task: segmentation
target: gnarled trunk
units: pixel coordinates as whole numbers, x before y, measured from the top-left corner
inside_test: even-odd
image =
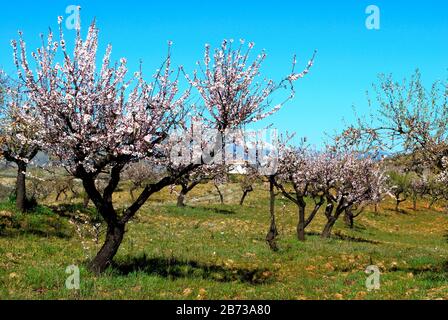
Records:
[[[124,236],[126,223],[130,221],[145,202],[149,199],[151,195],[174,183],[177,179],[190,170],[194,170],[197,166],[193,165],[187,167],[175,175],[162,178],[156,183],[146,185],[136,201],[124,211],[121,217],[119,218],[113,206],[112,199],[113,193],[118,185],[120,178],[120,173],[125,163],[123,160],[111,169],[109,182],[102,195],[95,185],[95,177],[86,172],[83,167],[78,167],[76,172],[77,176],[82,179],[84,189],[107,224],[107,229],[105,241],[99,252],[89,265],[89,269],[96,274],[101,274],[111,265],[112,261],[120,246]]]
[[[244,203],[245,199],[249,193],[253,191],[253,188],[251,187],[249,188],[247,188],[243,190],[243,194],[240,200],[240,205],[241,207]]]
[[[270,227],[268,232],[266,236],[266,240],[270,248],[274,251],[278,251],[277,243],[276,242],[276,238],[278,235],[275,218],[275,199],[274,184],[273,177],[270,177]]]
[[[305,218],[305,206],[299,206],[298,214],[299,220],[298,218],[297,232],[297,236],[299,241],[305,241],[305,229],[306,225]]]
[[[330,238],[332,229],[337,220],[337,218],[333,217],[329,217],[321,235],[322,238]]]
[[[406,201],[407,200],[406,198],[400,199],[400,198],[399,194],[396,198],[396,201],[395,210],[398,214],[400,212],[400,208],[399,207],[401,203]]]
[[[353,229],[354,225],[354,216],[352,210],[349,208],[346,209],[344,216],[344,221],[347,227],[350,227],[348,228]]]
[[[25,212],[26,208],[26,182],[25,180],[27,167],[26,163],[20,161],[18,162],[17,163],[18,169],[16,183],[16,208],[21,212]]]
[[[112,262],[113,258],[117,252],[121,243],[123,239],[125,228],[124,224],[113,223],[109,223],[107,230],[105,241],[99,252],[97,254],[95,258],[91,261],[89,265],[89,269],[93,272],[97,274],[103,273]]]
[[[182,186],[182,187],[177,199],[177,207],[185,207],[185,199],[188,192],[189,191],[187,186]]]
[[[327,206],[325,210],[325,215],[327,219],[327,222],[325,226],[321,235],[322,238],[328,238],[332,235],[331,234],[332,229],[339,217],[343,210],[340,204],[335,209],[335,204],[330,202]],[[335,211],[334,213],[333,215],[333,211]]]
[[[220,203],[223,204],[224,204],[224,197],[220,189],[219,190],[219,186],[216,184],[214,185],[216,190],[217,190],[220,200]]]

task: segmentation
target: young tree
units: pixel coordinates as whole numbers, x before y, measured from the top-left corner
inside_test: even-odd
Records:
[[[0,106],[0,151],[4,158],[8,161],[15,163],[17,167],[17,176],[15,190],[16,204],[16,208],[22,212],[26,211],[27,207],[26,180],[26,173],[28,165],[38,152],[39,148],[34,141],[36,132],[36,126],[32,123],[27,123],[20,118],[19,113],[23,112],[27,112],[27,103],[23,95],[19,86],[8,85],[6,81],[2,81],[2,103]]]
[[[266,240],[269,246],[272,251],[278,251],[278,247],[277,244],[276,239],[278,235],[278,231],[276,222],[275,211],[275,201],[277,194],[275,191],[275,175],[270,175],[272,176],[268,176],[269,185],[270,205],[270,224],[268,232],[266,236]]]
[[[96,66],[98,39],[98,30],[94,21],[89,27],[87,37],[83,40],[78,29],[72,55],[68,52],[61,25],[63,19],[59,18],[60,41],[53,41],[53,32],[49,33],[47,40],[43,44],[34,54],[36,72],[33,72],[26,56],[26,46],[21,34],[19,43],[13,42],[14,56],[20,78],[26,87],[30,103],[26,109],[35,111],[32,116],[25,112],[21,112],[21,117],[27,124],[34,123],[38,126],[37,142],[43,149],[59,158],[63,166],[75,177],[81,179],[86,192],[107,224],[106,241],[90,265],[91,270],[98,273],[104,271],[118,250],[124,235],[126,224],[149,197],[155,192],[172,183],[178,177],[167,177],[155,183],[148,184],[134,203],[121,212],[116,210],[111,200],[120,180],[120,174],[129,163],[148,157],[153,157],[161,143],[183,115],[184,104],[189,92],[179,94],[177,79],[172,80],[171,59],[169,54],[161,70],[154,75],[154,81],[148,85],[143,79],[141,73],[135,73],[131,80],[126,80],[127,71],[125,59],[121,59],[119,63],[111,66],[111,45],[107,49],[98,73]],[[108,173],[108,183],[103,192],[98,191],[95,181],[100,173]],[[63,63],[56,62],[60,51],[63,57]]]
[[[411,180],[409,186],[410,195],[412,199],[413,205],[413,210],[416,211],[417,209],[417,203],[419,198],[423,198],[427,193],[428,195],[428,181],[426,176],[417,174],[418,173],[414,173],[413,175],[412,173]]]
[[[366,155],[361,155],[357,153],[349,153],[337,154],[332,152],[320,154],[316,162],[318,169],[318,179],[317,184],[324,192],[327,203],[325,210],[325,214],[327,221],[321,236],[324,238],[330,237],[332,228],[342,213],[348,209],[379,201],[383,189],[384,177],[382,170],[378,168],[378,163]]]
[[[285,197],[298,206],[298,213],[297,236],[300,241],[305,241],[305,228],[310,224],[321,207],[325,202],[325,195],[322,189],[317,184],[318,180],[316,169],[321,169],[316,166],[315,159],[320,156],[315,152],[311,152],[304,147],[298,148],[288,148],[282,152],[279,161],[279,166],[275,181],[277,186],[282,192]],[[306,217],[307,198],[314,199],[314,206],[308,217]],[[285,187],[287,184],[292,185],[292,193]]]
[[[162,174],[162,168],[155,167],[146,161],[140,161],[128,164],[124,170],[122,176],[123,180],[130,181],[131,185],[129,189],[130,196],[132,201],[135,201],[135,191],[139,189],[143,189],[146,184],[150,183],[159,179]]]
[[[179,178],[176,182],[181,188],[177,198],[177,207],[185,207],[185,200],[188,193],[201,183],[212,180],[215,181],[216,176],[220,174],[220,166],[212,165],[203,165],[193,170]]]
[[[399,207],[402,202],[405,202],[410,194],[411,178],[409,173],[401,173],[397,171],[392,171],[388,173],[388,180],[387,178],[389,189],[389,194],[395,201],[395,211],[398,212],[400,211]]]
[[[432,209],[436,203],[440,200],[444,199],[448,199],[448,185],[445,180],[443,172],[438,174],[433,174],[428,177],[426,194],[427,194],[429,198],[428,205],[428,209]]]
[[[422,82],[420,73],[418,69],[409,81],[396,82],[391,76],[380,75],[378,84],[373,86],[377,98],[373,101],[369,99],[369,105],[372,109],[371,118],[359,118],[356,124],[351,126],[344,132],[347,142],[355,143],[362,140],[385,151],[397,150],[407,154],[412,161],[408,166],[410,171],[419,166],[442,171],[443,167],[442,159],[448,155],[448,109],[448,82],[435,81],[430,88],[425,88]]]
[[[245,200],[248,194],[254,191],[254,186],[256,182],[260,180],[260,176],[258,171],[256,167],[249,164],[246,164],[244,167],[245,172],[241,175],[239,183],[242,191],[242,195],[239,202],[240,206],[243,206]]]
[[[200,67],[200,72],[195,71],[193,79],[186,74],[187,81],[198,90],[204,102],[205,110],[213,124],[221,136],[222,141],[221,145],[225,144],[227,129],[236,128],[262,120],[280,110],[285,103],[294,97],[295,92],[293,82],[304,77],[313,65],[316,52],[308,63],[305,69],[299,73],[295,73],[296,58],[294,58],[291,74],[277,84],[272,80],[259,79],[260,69],[267,55],[263,52],[250,62],[250,55],[254,47],[254,43],[250,42],[246,50],[242,39],[236,49],[233,48],[233,41],[224,40],[219,48],[212,55],[209,44],[205,46],[204,65]],[[270,193],[271,203],[270,207],[271,225],[267,237],[268,242],[272,248],[276,249],[275,240],[277,233],[275,225],[275,196],[273,175],[268,175],[270,186]],[[289,93],[282,102],[272,107],[272,102],[270,98],[275,92],[283,88],[289,88]],[[226,152],[221,152],[222,159],[226,159]],[[259,170],[259,162],[254,164]],[[220,194],[221,202],[223,202],[223,198]],[[217,191],[221,193],[218,186]]]

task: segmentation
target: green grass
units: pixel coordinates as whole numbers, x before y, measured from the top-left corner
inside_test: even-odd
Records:
[[[100,247],[90,238],[83,244],[74,226],[67,221],[77,213],[96,214],[94,209],[84,210],[76,203],[52,210],[42,206],[36,213],[18,214],[11,203],[0,204],[0,212],[11,212],[13,217],[2,216],[0,230],[0,299],[448,299],[448,244],[445,236],[448,228],[448,216],[442,212],[423,209],[414,212],[404,204],[405,214],[397,214],[392,211],[393,203],[385,203],[378,214],[367,212],[355,220],[355,229],[351,230],[344,226],[342,219],[335,225],[333,239],[323,241],[319,236],[325,219],[321,211],[309,227],[307,241],[301,244],[295,237],[296,207],[279,197],[277,204],[279,233],[279,252],[270,251],[264,240],[269,221],[267,193],[264,186],[258,186],[256,191],[249,195],[243,208],[237,205],[240,193],[237,185],[231,185],[225,193],[227,204],[223,206],[216,204],[217,198],[211,186],[201,185],[189,195],[189,207],[182,209],[175,207],[175,196],[166,190],[157,195],[145,205],[128,227],[123,243],[116,257],[114,266],[99,278],[86,270],[85,263]],[[369,292],[365,287],[366,275],[364,270],[373,263],[381,269],[381,289]],[[81,290],[65,289],[66,267],[73,264],[81,267]],[[124,205],[129,202],[129,195],[122,191],[114,200]]]

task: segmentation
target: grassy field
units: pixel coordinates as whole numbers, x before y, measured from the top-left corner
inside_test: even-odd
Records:
[[[445,236],[448,228],[448,216],[441,211],[428,211],[421,205],[419,211],[411,211],[409,203],[404,203],[405,212],[398,214],[392,211],[392,203],[383,204],[378,214],[368,211],[357,219],[353,230],[347,229],[341,220],[335,227],[333,239],[323,241],[319,236],[324,220],[322,211],[309,228],[306,243],[299,243],[295,238],[296,208],[280,196],[276,204],[280,236],[278,253],[270,251],[264,240],[269,221],[267,186],[260,185],[248,197],[244,207],[237,205],[240,194],[239,186],[235,184],[227,186],[225,194],[227,205],[217,205],[217,198],[211,186],[201,185],[188,196],[188,208],[182,209],[175,207],[175,196],[165,189],[143,207],[134,221],[128,225],[125,239],[116,257],[114,266],[103,276],[97,277],[85,270],[85,262],[92,257],[100,245],[90,238],[84,243],[69,218],[82,211],[79,198],[66,205],[49,201],[33,213],[17,214],[12,203],[4,202],[0,206],[0,299],[448,299],[448,244]],[[368,292],[365,285],[366,277],[365,268],[370,265],[377,265],[381,271],[381,290]],[[80,290],[69,290],[65,288],[66,267],[73,264],[81,268]],[[124,205],[130,200],[127,192],[122,191],[114,200]]]

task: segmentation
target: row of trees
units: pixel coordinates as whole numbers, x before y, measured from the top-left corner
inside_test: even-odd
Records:
[[[388,153],[392,150],[396,151],[394,157],[385,163],[385,168],[388,172],[388,177],[389,194],[396,200],[396,211],[399,211],[399,204],[407,199],[412,199],[415,210],[418,197],[429,197],[429,207],[439,200],[447,200],[447,187],[448,125],[448,81],[435,80],[429,88],[424,86],[419,69],[410,79],[399,82],[393,80],[392,76],[380,75],[379,84],[373,86],[374,98],[368,93],[369,105],[372,109],[369,116],[359,117],[356,123],[348,127],[340,137],[344,144],[353,146],[361,143],[371,150],[377,150]]]
[[[346,213],[352,219],[353,209],[372,203],[378,203],[384,190],[385,176],[379,162],[374,161],[371,157],[353,152],[312,152],[304,148],[289,148],[281,154],[278,173],[274,176],[274,184],[282,193],[285,197],[298,206],[298,218],[297,233],[299,241],[305,240],[305,229],[311,222],[321,207],[326,204],[324,211],[327,221],[321,236],[328,238],[335,223],[342,214]],[[307,199],[314,202],[313,207],[308,217],[306,215]]]
[[[407,172],[405,167],[400,169],[388,172],[388,177],[387,182],[389,194],[395,201],[395,211],[400,212],[400,204],[408,200],[411,200],[413,205],[413,210],[417,210],[417,203],[418,199],[426,199],[428,204],[426,208],[431,209],[439,200],[448,200],[448,192],[446,184],[443,180],[441,175],[428,172],[420,176],[414,172]]]
[[[17,67],[19,86],[9,86],[8,110],[13,110],[8,124],[2,126],[3,130],[11,130],[10,135],[15,140],[2,143],[4,155],[17,146],[31,150],[41,150],[50,155],[73,176],[81,180],[85,191],[106,223],[107,229],[104,244],[89,266],[92,271],[101,273],[109,266],[121,243],[125,232],[125,227],[144,203],[155,193],[167,186],[180,182],[182,178],[206,164],[203,155],[210,149],[200,144],[199,153],[194,153],[191,161],[173,164],[171,138],[175,130],[188,131],[190,121],[187,113],[200,120],[206,129],[218,132],[212,145],[219,145],[218,149],[213,147],[209,156],[224,158],[223,137],[227,131],[264,119],[280,109],[283,104],[294,96],[293,82],[305,76],[312,65],[312,59],[302,73],[294,72],[295,60],[288,76],[278,83],[260,78],[260,68],[266,57],[264,51],[252,60],[253,42],[246,46],[242,40],[237,46],[231,41],[224,41],[221,46],[212,53],[210,47],[206,46],[204,60],[198,72],[189,77],[182,69],[173,70],[170,50],[160,69],[153,76],[151,82],[146,82],[141,71],[129,76],[124,57],[117,63],[111,63],[112,47],[108,46],[99,69],[97,66],[98,30],[94,21],[90,26],[85,39],[81,38],[81,32],[77,30],[73,51],[69,52],[62,29],[62,18],[59,18],[59,38],[56,42],[51,31],[38,50],[32,53],[33,63],[28,62],[26,45],[20,32],[18,41],[12,41],[14,60]],[[166,168],[156,181],[146,182],[133,203],[123,210],[117,210],[113,201],[113,195],[127,166],[145,159],[153,167]],[[287,90],[286,98],[273,108],[271,104],[271,95],[281,89]],[[187,102],[194,87],[202,99],[201,106],[191,107]],[[32,157],[32,153],[19,153],[11,154],[11,161],[23,161],[26,165]],[[106,188],[100,191],[95,181],[100,174],[108,176]],[[181,92],[180,78],[183,73],[190,87]],[[22,196],[20,183],[18,178],[17,199]],[[24,176],[24,167],[19,169],[19,176]]]
[[[242,141],[245,156],[251,152],[245,141],[244,129],[250,124],[264,119],[276,112],[295,95],[294,83],[306,75],[313,64],[314,55],[302,72],[295,72],[295,57],[290,72],[278,83],[260,76],[260,69],[267,55],[263,51],[252,59],[254,43],[225,41],[214,51],[206,44],[203,61],[192,75],[172,66],[170,43],[166,58],[148,83],[141,70],[129,76],[125,58],[116,63],[111,62],[112,47],[108,46],[98,68],[98,30],[94,21],[89,27],[86,38],[77,29],[73,51],[69,51],[64,37],[61,18],[59,18],[59,39],[55,41],[52,31],[42,41],[42,46],[31,54],[33,61],[28,61],[26,45],[20,32],[18,41],[12,41],[14,62],[17,68],[17,78],[9,79],[4,84],[1,135],[2,152],[6,159],[17,163],[18,171],[16,188],[17,206],[21,211],[26,209],[25,175],[27,166],[39,150],[51,156],[52,164],[65,168],[69,175],[80,180],[86,193],[107,225],[105,242],[89,266],[92,271],[101,274],[110,264],[124,237],[126,225],[151,196],[167,186],[180,185],[178,205],[183,206],[187,194],[200,182],[212,180],[220,194],[219,185],[228,179],[230,152],[228,146]],[[277,153],[271,153],[265,160],[259,152],[253,157],[245,157],[248,163],[247,172],[242,182],[242,203],[256,180],[263,179],[269,183],[271,222],[267,239],[272,248],[276,249],[275,198],[278,191],[296,205],[298,213],[297,235],[299,240],[305,240],[305,229],[321,209],[328,220],[321,235],[328,238],[336,221],[344,214],[346,221],[353,225],[353,219],[368,204],[377,204],[386,192],[398,194],[398,204],[401,198],[396,181],[386,186],[395,179],[393,174],[386,175],[384,163],[377,158],[381,151],[399,148],[412,160],[405,168],[420,176],[423,168],[431,171],[438,183],[446,184],[447,170],[446,126],[448,86],[437,82],[428,93],[421,84],[420,76],[417,72],[410,83],[397,84],[389,77],[383,77],[377,91],[377,114],[370,119],[361,118],[339,135],[322,151],[314,151],[303,145],[296,147],[284,142],[279,143]],[[132,180],[132,203],[124,209],[118,209],[112,198],[122,178]],[[191,98],[196,92],[200,103],[190,105]],[[310,202],[312,207],[308,217],[305,210]],[[273,99],[280,99],[280,103],[272,104]]]

